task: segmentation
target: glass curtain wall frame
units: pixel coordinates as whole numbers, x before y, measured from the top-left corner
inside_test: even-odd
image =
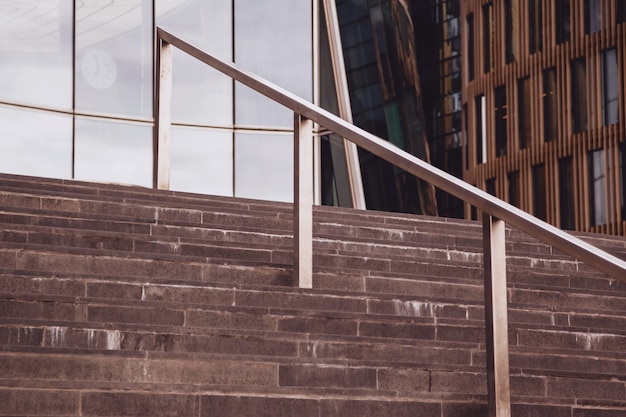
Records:
[[[429,146],[425,134],[425,123],[418,72],[412,19],[408,3],[396,0],[389,1],[339,0],[337,6],[354,123],[358,126],[388,140],[407,151],[425,160],[429,160]],[[363,181],[368,208],[380,210],[435,214],[437,209],[434,188],[364,151],[359,152]]]

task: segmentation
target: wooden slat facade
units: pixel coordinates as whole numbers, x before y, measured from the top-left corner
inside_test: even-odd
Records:
[[[626,23],[622,23],[618,10],[620,0],[590,1],[600,6],[601,30],[585,34],[586,0],[570,0],[570,31],[569,41],[557,44],[557,23],[559,19],[558,0],[539,1],[531,0],[461,0],[461,19],[463,39],[463,84],[462,95],[467,139],[464,149],[464,180],[485,190],[487,180],[495,179],[496,196],[508,201],[514,200],[509,194],[509,174],[519,171],[519,208],[534,214],[535,203],[542,205],[541,199],[545,199],[547,221],[558,227],[566,227],[561,224],[560,208],[559,159],[572,157],[574,214],[573,229],[623,235],[626,227],[623,192],[626,164],[626,114],[624,102],[626,51]],[[606,125],[603,121],[603,76],[602,53],[615,47],[617,61],[618,123]],[[589,152],[604,148],[605,197],[602,208],[606,213],[604,224],[593,225],[590,198],[590,173]],[[572,72],[572,61],[583,58],[586,65],[585,91],[586,95],[586,128],[575,134],[573,127]],[[543,72],[549,68],[554,68],[556,73],[557,137],[550,140],[544,136],[544,97]],[[506,88],[506,115],[507,156],[496,156],[494,90],[501,86]],[[530,115],[530,135],[526,148],[520,150],[520,104],[518,82],[525,77],[530,77]],[[493,70],[485,72],[483,62],[485,52],[483,39],[485,18],[483,10],[487,4],[492,4],[495,27],[494,44],[492,48]],[[476,105],[476,97],[485,96],[487,151],[486,163],[478,163],[476,154],[478,149],[477,118],[480,110]],[[531,2],[540,9],[542,21],[537,32],[541,34],[541,50],[531,54]],[[545,196],[538,195],[533,187],[533,167],[541,164],[545,167]],[[517,38],[513,41],[515,60],[507,64],[507,16],[513,20],[509,33],[514,33]],[[468,21],[473,20],[473,38],[469,38]],[[473,61],[474,79],[469,79],[468,67]],[[473,57],[468,54],[469,42],[473,42]],[[466,217],[478,214],[466,207]],[[624,168],[620,167],[620,160],[624,158]]]

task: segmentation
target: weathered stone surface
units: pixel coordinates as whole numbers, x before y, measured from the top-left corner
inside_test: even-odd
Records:
[[[286,317],[278,319],[278,330],[289,332],[312,333],[348,335],[357,336],[359,323],[355,320],[329,318],[325,317]]]
[[[597,380],[590,380],[567,378],[547,378],[547,393],[548,397],[558,397],[584,399],[618,400],[622,401],[626,399],[626,389],[623,381]]]
[[[378,370],[378,388],[381,390],[389,390],[401,392],[428,392],[430,389],[430,373],[428,370],[416,369],[383,368]]]
[[[89,417],[108,417],[125,416],[129,417],[152,416],[172,417],[185,416],[197,416],[200,411],[200,397],[196,395],[148,393],[98,392],[83,392],[80,399],[82,416]]]
[[[435,340],[435,327],[433,323],[397,323],[375,322],[361,322],[359,325],[359,335],[364,336],[368,336],[388,338],[397,338],[418,339]]]
[[[239,417],[244,416],[267,417],[320,417],[319,404],[317,400],[313,400],[294,398],[254,397],[228,396],[215,396],[203,395],[201,398],[201,417]]]
[[[88,320],[92,322],[119,323],[133,323],[182,326],[184,323],[184,312],[180,310],[164,309],[139,308],[129,307],[105,306],[93,306],[91,305],[87,307],[88,316]]]
[[[340,366],[291,365],[279,365],[279,382],[280,386],[296,386],[309,387],[332,388],[360,388],[377,389],[376,369],[372,368],[357,368]]]
[[[376,417],[383,416],[406,417],[413,417],[417,416],[424,417],[441,417],[441,404],[416,401],[362,401],[340,400],[321,400],[321,411],[320,415],[335,417]]]
[[[274,316],[268,316],[259,311],[247,313],[241,312],[194,310],[187,310],[185,327],[242,329],[272,331],[277,330],[277,324],[278,318]]]
[[[9,388],[0,388],[0,416],[75,416],[79,415],[79,407],[80,401],[78,392],[64,391],[58,391],[53,388],[48,390],[13,390]]]
[[[446,392],[450,393],[455,392],[460,392],[474,394],[487,395],[487,380],[485,374],[453,372],[441,372],[433,371],[431,377],[431,390],[435,392]]]

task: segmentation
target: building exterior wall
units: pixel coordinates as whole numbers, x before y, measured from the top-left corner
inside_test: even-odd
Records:
[[[464,125],[468,140],[464,150],[463,179],[561,228],[617,234],[623,234],[626,226],[626,211],[624,202],[626,142],[624,94],[626,28],[623,3],[619,0],[595,1],[554,0],[550,1],[522,0],[487,1],[481,0],[463,0],[461,4],[461,19],[463,26],[463,95]],[[465,215],[475,217],[477,213],[467,206]]]
[[[316,100],[316,60],[317,0],[124,0],[102,1],[41,0],[36,2],[5,0],[0,3],[0,126],[4,127],[0,140],[0,172],[83,180],[125,183],[151,187],[153,182],[153,113],[154,35],[156,25],[161,25],[206,50],[262,76],[310,101]],[[290,112],[175,50],[174,61],[172,160],[171,188],[176,190],[286,201],[292,200],[293,117]]]

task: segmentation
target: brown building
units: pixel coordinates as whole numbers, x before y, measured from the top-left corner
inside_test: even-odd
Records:
[[[461,0],[463,75],[462,102],[467,141],[463,154],[463,179],[560,228],[623,235],[626,229],[626,168],[623,163],[626,156],[625,66],[626,62],[626,0]],[[476,217],[475,211],[467,208],[466,215]]]

